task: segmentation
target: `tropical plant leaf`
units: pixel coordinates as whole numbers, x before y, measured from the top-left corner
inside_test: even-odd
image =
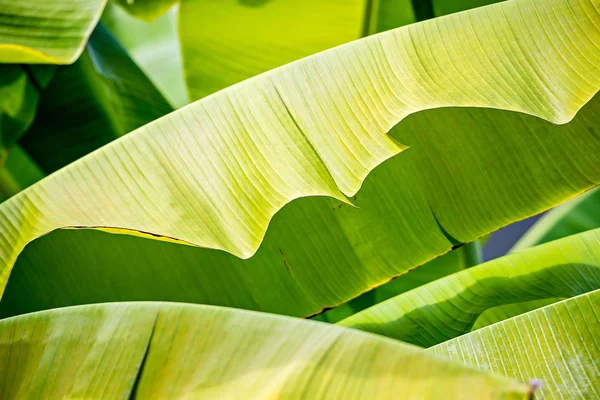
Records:
[[[4,164],[0,170],[0,202],[7,199],[42,179],[45,175],[37,165],[21,147],[15,144],[8,153]]]
[[[509,255],[477,266],[428,284],[393,298],[343,320],[339,324],[387,336],[426,347],[432,346],[470,331],[480,314],[491,307],[527,301],[560,297],[571,297],[600,288],[600,230],[594,230],[538,246],[522,252]]]
[[[541,382],[541,389],[536,392],[535,399],[591,399],[600,397],[600,370],[597,363],[600,358],[600,347],[596,338],[600,328],[598,313],[600,306],[600,290],[592,292],[539,309],[479,330],[446,342],[427,350],[427,352],[461,361],[479,368],[519,379],[530,379],[534,374]]]
[[[35,64],[39,63],[58,64],[69,64],[75,61],[81,53],[89,36],[100,17],[105,4],[107,0],[0,0],[0,63],[18,63]]]
[[[550,211],[540,218],[521,238],[512,248],[511,252],[517,251],[543,243],[574,234],[600,227],[600,189],[596,188],[589,191]]]
[[[179,0],[112,0],[117,4],[118,4],[125,10],[132,15],[143,20],[149,21],[153,21],[168,11],[174,4],[179,2]]]
[[[299,2],[295,0],[222,0],[218,1],[186,0],[179,7],[179,29],[185,78],[191,99],[195,100],[271,69],[344,43],[360,38],[368,29],[370,12],[365,12],[372,2],[364,0],[306,0]]]
[[[443,394],[445,398],[527,399],[532,390],[528,385],[485,373],[427,355],[421,349],[383,338],[327,324],[226,308],[158,303],[120,303],[57,309],[0,321],[0,357],[5,361],[0,364],[0,393],[3,399],[42,398],[240,398],[396,398],[400,392],[404,398],[437,399]]]
[[[460,271],[465,268],[464,259],[459,248],[434,259],[421,266],[410,271],[343,304],[316,316],[312,319],[332,323],[336,323],[356,313],[410,290],[446,276]]]
[[[19,65],[0,65],[0,166],[4,163],[8,150],[30,125],[34,119],[39,99],[39,94],[34,82],[30,78],[25,68]]]
[[[432,8],[434,16],[441,16],[450,14],[466,10],[484,6],[499,2],[504,0],[427,0],[424,2],[429,2],[432,4]],[[421,2],[421,0],[417,0],[415,1]]]
[[[477,319],[473,326],[472,331],[483,328],[484,327],[523,314],[559,301],[564,300],[564,298],[547,298],[545,299],[535,300],[510,304],[491,308],[484,311]]]
[[[4,297],[4,313],[11,314],[62,305],[103,301],[156,299],[217,304],[304,316],[344,302],[453,248],[517,219],[535,214],[596,185],[600,179],[597,157],[600,147],[595,132],[600,101],[596,96],[570,124],[558,127],[535,117],[495,110],[459,107],[432,110],[410,116],[387,135],[394,122],[420,109],[450,105],[492,107],[522,111],[565,123],[598,89],[600,82],[595,48],[600,32],[591,12],[597,2],[517,0],[375,35],[281,68],[206,98],[129,134],[53,175],[1,205],[2,283],[7,281],[15,259],[28,242],[59,227],[99,227],[110,231],[193,244],[199,248],[89,230],[61,230],[35,242],[21,257],[11,280],[12,289]],[[353,201],[360,209],[344,205],[374,166],[404,149],[398,142],[412,145],[411,149],[378,168]],[[301,196],[334,196],[296,201],[276,215],[258,254],[244,261],[256,252],[272,216],[285,204]],[[560,40],[545,28],[559,23],[578,40]],[[521,31],[540,32],[498,41],[492,38]],[[510,69],[496,66],[513,59]],[[523,53],[512,49],[517,39]],[[436,74],[441,62],[449,67]]]
[[[174,7],[155,21],[147,22],[134,18],[120,8],[109,3],[102,17],[102,21],[134,60],[174,108],[179,108],[189,103],[187,89],[184,82],[181,51],[179,41],[177,23],[178,8]]]
[[[101,23],[92,34],[84,52],[77,62],[72,65],[59,68],[49,87],[43,92],[36,120],[20,143],[33,158],[39,166],[49,173],[69,164],[94,150],[127,133],[172,111],[171,107],[119,44],[115,40]]]
[[[369,34],[381,32],[396,28],[413,23],[417,21],[415,17],[411,0],[382,0],[378,1],[367,1],[366,12],[370,14],[365,20],[369,20],[369,26],[362,31]]]

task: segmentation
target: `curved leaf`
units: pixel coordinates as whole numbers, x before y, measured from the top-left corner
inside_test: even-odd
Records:
[[[369,22],[370,0],[305,0],[300,2],[296,0],[222,0],[218,1],[186,0],[181,3],[179,9],[179,33],[183,59],[184,74],[191,99],[196,100],[251,77],[293,61],[359,38],[365,34]]]
[[[36,182],[42,179],[45,175],[39,167],[19,145],[14,145],[8,153],[5,162],[0,171],[0,201],[4,201],[19,192],[30,186]]]
[[[600,320],[597,313],[600,308],[600,290],[563,301],[499,323],[446,342],[427,350],[433,354],[447,357],[473,365],[479,368],[519,379],[530,379],[534,374],[541,382],[541,389],[536,392],[535,399],[591,399],[600,397],[600,370],[597,363],[600,358],[600,347],[597,340],[597,334],[600,330]]]
[[[559,297],[571,297],[600,288],[600,230],[595,230],[548,243],[525,251],[500,258],[438,280],[398,296],[339,322],[338,324],[384,335],[426,347],[434,345],[470,331],[480,314],[491,307],[526,301]]]
[[[159,17],[169,10],[179,0],[113,0],[125,10],[132,15],[147,21],[152,21]]]
[[[172,108],[102,24],[99,24],[92,34],[83,54],[73,65],[60,67],[48,88],[42,94],[38,114],[34,123],[22,139],[20,143],[45,172],[52,172],[74,161],[119,137],[170,112]]]
[[[459,248],[434,259],[419,267],[409,271],[402,275],[357,297],[346,303],[336,307],[322,314],[315,316],[314,319],[331,323],[335,323],[349,317],[354,314],[410,290],[446,276],[460,271],[465,268],[465,261]]]
[[[521,238],[511,249],[512,253],[538,244],[547,242],[578,233],[600,227],[600,188],[596,188],[591,190],[548,212],[535,223]]]
[[[449,105],[498,107],[538,114],[556,122],[565,122],[598,90],[600,77],[593,55],[600,32],[588,15],[596,3],[521,0],[418,24],[374,36],[289,65],[203,99],[114,142],[57,173],[0,206],[2,218],[2,279],[6,283],[14,260],[28,241],[59,227],[111,227],[110,231],[177,239],[206,248],[202,249],[98,232],[65,230],[45,237],[23,254],[11,282],[11,294],[3,299],[8,314],[79,302],[145,299],[162,299],[227,305],[297,315],[309,315],[345,301],[447,251],[457,242],[468,242],[514,220],[534,214],[599,183],[597,156],[600,146],[595,133],[600,97],[591,101],[572,123],[559,127],[530,116],[496,110],[445,108],[412,115],[391,131],[392,139],[385,134],[399,119],[419,109]],[[411,149],[377,169],[354,201],[361,209],[345,206],[343,194],[354,195],[371,169],[403,148],[398,141],[412,145]],[[313,198],[295,202],[277,214],[258,254],[244,262],[229,254],[248,258],[255,252],[274,213],[292,199],[324,194],[339,199]],[[541,35],[518,35],[524,53],[513,52],[514,40],[493,41],[489,38],[522,30],[537,30]],[[561,23],[578,41],[558,41],[546,27]],[[433,74],[440,63],[463,67]],[[494,67],[505,60],[515,61],[510,69]],[[429,43],[441,30],[449,33]],[[533,62],[519,64],[524,54]],[[478,24],[464,24],[465,19],[478,20]]]
[[[181,51],[179,41],[177,23],[177,15],[178,11],[176,7],[171,8],[167,13],[151,23],[139,20],[129,15],[119,7],[109,3],[102,17],[102,21],[115,36],[139,66],[174,108],[179,108],[189,103],[188,93],[184,83]]]
[[[35,116],[39,98],[39,93],[35,83],[31,78],[24,66],[16,65],[4,65],[0,64],[0,167],[4,162],[8,150],[27,129],[31,124]]]
[[[472,331],[482,328],[489,325],[494,324],[537,309],[559,301],[564,300],[564,298],[547,298],[545,299],[528,301],[509,304],[490,308],[483,312],[477,319],[473,326]]]
[[[369,13],[370,21],[369,25],[362,32],[371,34],[388,30],[416,22],[413,8],[411,0],[377,0],[377,1],[367,1],[366,13]]]
[[[28,63],[69,64],[75,61],[81,53],[89,36],[100,17],[107,0],[0,0],[0,63]]]
[[[504,0],[426,0],[431,2],[433,8],[433,12],[435,16],[441,16],[458,12],[499,2]]]
[[[475,397],[485,399],[527,399],[531,390],[528,385],[487,374],[427,355],[420,349],[383,338],[326,324],[225,308],[157,303],[126,303],[97,305],[53,310],[0,321],[0,387],[2,398],[163,398],[368,398],[396,398],[400,392],[404,398],[433,399],[441,398],[460,399]]]

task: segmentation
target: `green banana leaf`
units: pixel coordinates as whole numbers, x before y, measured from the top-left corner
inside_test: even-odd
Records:
[[[177,19],[178,11],[176,7],[171,8],[168,12],[153,22],[146,22],[132,17],[119,7],[109,2],[102,17],[102,21],[143,71],[174,108],[179,108],[189,103],[189,98],[183,75],[182,59],[178,36]]]
[[[369,20],[369,25],[364,28],[363,33],[371,34],[385,31],[413,23],[417,21],[415,17],[411,0],[379,0],[375,1],[368,1],[365,8],[365,20]]]
[[[4,163],[8,150],[33,122],[38,104],[39,98],[39,93],[35,83],[30,77],[25,66],[7,64],[5,65],[0,64],[0,167]]]
[[[504,0],[416,0],[417,2],[422,3],[428,3],[428,2],[432,5],[432,9],[434,16],[441,16],[475,8],[492,4],[497,3]]]
[[[460,249],[457,249],[434,259],[421,266],[410,271],[343,304],[316,316],[312,319],[332,323],[336,323],[356,313],[410,290],[446,276],[460,271],[465,268],[465,263]]]
[[[516,303],[495,307],[485,310],[477,319],[473,326],[472,331],[483,328],[483,327],[494,324],[537,309],[559,301],[564,300],[564,298],[558,297],[556,298],[549,298]]]
[[[600,227],[600,187],[587,192],[552,210],[547,213],[536,222],[521,238],[511,249],[512,253],[530,247],[574,234]]]
[[[338,324],[391,337],[425,347],[432,346],[470,331],[480,314],[491,307],[527,301],[560,297],[571,297],[600,288],[600,228],[549,243],[494,260],[438,280],[393,298],[343,320]]]
[[[397,398],[401,392],[403,398],[438,399],[442,396],[449,399],[528,399],[532,390],[529,385],[472,369],[425,354],[422,349],[387,339],[327,324],[234,309],[162,303],[119,303],[67,308],[26,315],[0,321],[0,394],[4,399],[49,398],[134,398],[149,399],[180,398],[208,399],[221,398]]]
[[[2,284],[10,283],[2,302],[4,316],[51,307],[94,302],[153,299],[216,304],[306,317],[344,302],[435,257],[513,221],[540,212],[598,184],[600,144],[595,133],[600,105],[600,97],[593,98],[569,125],[560,126],[520,113],[471,107],[495,107],[538,115],[557,123],[568,122],[600,86],[595,46],[600,36],[592,11],[598,2],[518,0],[385,32],[314,56],[247,81],[177,111],[122,138],[63,169],[0,205]],[[546,26],[563,25],[577,40],[559,40],[546,31]],[[363,185],[363,180],[372,169],[404,148],[399,142],[412,147],[377,168]],[[411,112],[450,105],[462,106],[425,111],[409,116],[386,135],[392,126]],[[492,38],[523,31],[547,34],[522,34],[501,42]],[[100,228],[95,230],[70,229],[47,233],[62,227]],[[292,200],[308,196],[317,196],[296,201],[274,214]],[[497,67],[512,59],[511,69]],[[12,264],[20,253],[19,261],[11,277]],[[27,243],[44,234],[21,253]],[[517,40],[523,52],[513,51]],[[99,229],[128,235],[112,235]]]
[[[546,213],[526,232],[512,248],[510,252],[516,252],[539,244],[600,227],[600,190],[595,188]],[[536,301],[519,303],[495,307],[484,312],[474,325],[473,330],[512,317],[561,300],[563,298],[555,298]]]
[[[74,161],[117,138],[172,111],[171,107],[119,44],[110,34],[103,25],[99,24],[93,32],[82,56],[72,65],[59,68],[49,87],[42,93],[38,114],[34,123],[20,142],[22,146],[42,169],[48,173],[52,172]]]
[[[530,379],[533,375],[541,381],[541,389],[536,392],[535,399],[594,399],[600,397],[600,370],[597,363],[600,358],[600,347],[597,340],[597,334],[600,330],[600,321],[597,313],[600,308],[600,290],[596,291],[554,304],[451,340],[429,349],[426,352],[460,361],[490,371],[519,379]]]
[[[80,55],[91,32],[101,16],[106,0],[63,0],[59,1],[37,0],[0,0],[0,63],[53,64],[69,64],[74,62]]]
[[[112,0],[117,4],[118,4],[125,10],[132,15],[146,21],[153,21],[165,13],[176,3],[178,3],[178,0]]]
[[[191,99],[196,100],[266,71],[330,48],[359,38],[368,32],[371,2],[366,0],[280,0],[276,1],[254,0],[222,0],[218,1],[186,0],[179,5],[179,32],[183,62],[184,74]]]
[[[0,169],[0,201],[4,201],[14,195],[42,179],[45,175],[39,167],[19,145],[14,145],[8,153],[2,169]]]

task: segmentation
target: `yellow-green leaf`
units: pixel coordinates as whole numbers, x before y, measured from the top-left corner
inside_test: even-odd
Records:
[[[0,0],[0,63],[61,64],[69,64],[75,61],[81,53],[90,34],[101,16],[106,0]]]
[[[158,303],[120,303],[58,309],[13,318],[0,321],[0,394],[3,399],[46,398],[129,398],[152,399],[177,398],[211,399],[220,398],[259,398],[362,399],[367,398],[396,399],[400,394],[406,399],[466,399],[529,399],[532,389],[526,384],[485,373],[425,354],[422,349],[384,338],[327,324],[226,308]]]
[[[189,103],[189,98],[183,75],[182,59],[178,33],[177,22],[178,9],[174,7],[155,21],[148,22],[137,19],[129,15],[119,7],[109,3],[102,17],[102,21],[109,29],[128,52],[131,57],[160,91],[174,108],[179,108]]]
[[[491,261],[435,281],[376,305],[339,322],[339,324],[387,336],[426,347],[432,346],[470,331],[478,317],[487,309],[502,305],[534,300],[574,296],[600,288],[600,230],[594,230],[545,244]]]
[[[600,358],[600,347],[597,340],[597,335],[600,330],[600,320],[598,314],[600,307],[600,291],[596,290],[519,316],[479,330],[446,342],[427,350],[433,354],[446,357],[475,366],[475,367],[518,379],[530,379],[533,375],[541,382],[541,389],[536,392],[535,399],[594,399],[600,397],[600,370],[597,365]]]
[[[164,14],[176,3],[178,3],[178,0],[113,0],[129,13],[134,16],[143,20],[152,21]]]
[[[82,56],[72,65],[59,67],[50,85],[42,93],[38,113],[34,123],[21,140],[21,144],[43,170],[50,173],[72,162],[127,133],[172,111],[170,106],[145,75],[105,27],[100,23],[93,32]]]
[[[221,0],[217,1],[185,0],[179,6],[179,30],[183,59],[184,73],[191,100],[198,99],[258,74],[338,45],[360,38],[369,22],[368,9],[371,5],[369,1],[363,0],[241,0]]]
[[[61,230],[30,245],[20,258],[3,300],[8,314],[66,305],[104,301],[160,299],[217,304],[304,316],[346,301],[445,252],[457,244],[470,241],[512,221],[537,213],[592,187],[600,182],[600,145],[596,132],[600,96],[592,99],[569,125],[557,126],[533,116],[483,108],[489,107],[530,113],[557,123],[567,122],[600,88],[600,62],[596,52],[600,37],[596,0],[516,0],[390,31],[328,51],[251,79],[186,107],[140,129],[60,171],[0,206],[2,284],[7,283],[14,261],[28,242],[60,227],[99,227],[114,232],[146,235],[146,239],[89,230]],[[258,249],[272,216],[289,201],[308,196],[331,196],[298,200],[275,215],[263,245]],[[375,170],[357,194],[368,172],[403,149],[399,142],[412,147]],[[565,40],[549,26],[562,26],[570,40]],[[349,207],[344,193],[360,208]],[[391,130],[399,120],[419,110]],[[149,237],[180,244],[151,241]]]
[[[512,253],[538,244],[543,243],[584,231],[594,229],[600,227],[600,188],[596,188],[585,193],[550,211],[540,218],[521,238],[511,249]]]

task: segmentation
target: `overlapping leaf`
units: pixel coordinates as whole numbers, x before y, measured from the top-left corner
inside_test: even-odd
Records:
[[[42,0],[0,0],[0,63],[26,63],[69,64],[75,61],[83,50],[86,42],[94,27],[99,19],[107,0],[56,0],[52,1]]]
[[[457,249],[434,259],[421,266],[402,275],[345,303],[314,317],[314,319],[331,323],[336,323],[356,313],[410,290],[446,276],[461,271],[466,267],[460,249]]]
[[[8,153],[5,161],[0,172],[0,201],[4,201],[19,192],[30,186],[43,178],[46,175],[24,150],[20,146],[16,145]]]
[[[17,65],[0,65],[0,167],[4,162],[8,150],[14,143],[25,131],[33,121],[39,100],[39,94],[35,84],[28,74],[25,66]]]
[[[72,162],[117,138],[172,111],[171,107],[119,44],[101,23],[93,32],[82,56],[72,65],[59,68],[48,88],[43,92],[36,120],[20,142],[24,148],[46,172],[50,173]]]
[[[511,252],[517,251],[542,243],[600,227],[600,189],[596,188],[587,192],[547,213],[534,224],[512,248]]]
[[[186,0],[179,5],[179,30],[183,59],[184,74],[191,99],[195,100],[271,69],[344,43],[360,38],[369,22],[366,10],[371,5],[365,0],[307,0],[299,2],[295,0],[266,1],[262,0],[222,0],[217,2],[200,0]]]
[[[183,76],[182,59],[178,34],[177,19],[178,11],[175,6],[155,21],[147,22],[134,18],[120,8],[109,3],[102,17],[102,21],[109,29],[128,52],[131,57],[160,91],[174,108],[179,108],[189,103],[188,95]]]
[[[237,85],[184,108],[117,141],[61,171],[3,205],[2,263],[4,283],[22,246],[34,238],[62,226],[111,227],[120,232],[161,235],[164,240],[176,238],[204,249],[94,231],[58,231],[31,245],[21,257],[3,302],[7,314],[63,305],[101,301],[159,299],[210,303],[307,316],[345,301],[448,250],[457,243],[467,242],[514,220],[536,213],[596,185],[600,178],[596,129],[599,100],[593,99],[570,124],[558,127],[531,116],[495,110],[456,108],[432,110],[410,116],[387,135],[394,123],[415,111],[444,106],[494,107],[534,114],[558,123],[568,121],[600,87],[596,47],[599,41],[597,2],[518,0],[384,33],[317,55]],[[346,207],[344,194],[353,196],[374,166],[403,150],[398,141],[413,147],[376,170],[353,201],[361,208]],[[257,249],[272,215],[293,198],[324,194],[338,199],[312,198],[295,202],[277,214],[257,255],[245,261]],[[560,26],[568,30],[559,34],[549,26]]]
[[[160,303],[124,303],[87,306],[53,310],[0,321],[0,394],[3,399],[42,398],[138,398],[144,399],[181,398],[345,398],[397,398],[398,394],[407,399],[461,399],[475,397],[482,399],[527,399],[532,389],[528,385],[485,373],[427,355],[421,349],[383,338],[326,324],[233,309]]]
[[[518,379],[530,379],[534,375],[541,383],[541,389],[536,392],[536,399],[592,399],[600,397],[600,370],[597,363],[600,358],[600,347],[597,340],[597,334],[600,330],[600,320],[598,314],[600,307],[600,290],[596,291],[554,304],[482,329],[446,342],[427,350],[433,354],[447,357],[490,371]]]
[[[507,304],[560,297],[571,297],[600,288],[600,230],[594,230],[535,247],[525,251],[500,258],[438,280],[393,298],[343,320],[338,324],[377,333],[426,347],[432,346],[470,331],[480,314],[489,308]]]
[[[154,20],[163,14],[176,3],[179,1],[177,0],[113,0],[118,4],[133,15],[147,21],[152,21]]]

